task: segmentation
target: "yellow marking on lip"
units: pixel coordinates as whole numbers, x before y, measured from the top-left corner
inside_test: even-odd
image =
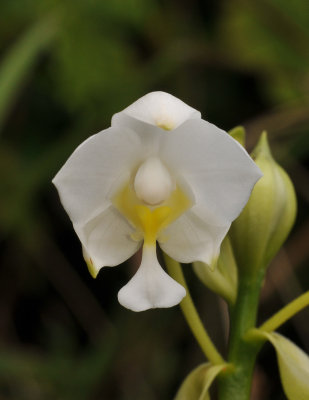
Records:
[[[158,235],[169,225],[188,209],[192,206],[192,201],[178,185],[168,198],[160,206],[154,207],[150,207],[146,205],[140,200],[138,199],[132,186],[132,184],[128,183],[116,194],[113,200],[113,204],[118,210],[137,230],[137,234],[133,234],[133,237],[138,237],[139,233],[144,239],[144,243],[147,245],[153,245],[157,239]]]
[[[162,129],[168,131],[172,130],[173,128],[173,124],[169,123],[157,123],[157,126]]]

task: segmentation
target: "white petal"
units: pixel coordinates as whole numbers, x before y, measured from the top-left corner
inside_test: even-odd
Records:
[[[162,250],[177,261],[187,263],[195,261],[201,261],[211,266],[215,263],[218,256],[219,255],[220,245],[230,226],[217,226],[209,224],[196,215],[193,210],[189,210],[181,216],[165,229],[158,241]]]
[[[277,333],[268,333],[264,332],[261,334],[270,341],[276,349],[280,373],[282,384],[287,397],[290,400],[307,400],[309,397],[309,356],[305,353],[292,342],[283,336]]]
[[[237,217],[248,200],[253,187],[256,182],[262,175],[259,169],[252,160],[242,146],[223,131],[208,122],[201,120],[189,120],[167,135],[161,153],[161,157],[171,171],[175,173],[189,185],[194,195],[199,214],[206,222],[210,217],[218,225],[227,226]]]
[[[131,236],[134,232],[134,230],[123,216],[111,205],[108,209],[84,225],[75,225],[74,227],[83,245],[84,256],[91,274],[94,278],[102,266],[115,266],[125,261],[137,251],[142,241],[134,241]]]
[[[168,275],[162,268],[158,262],[156,252],[156,247],[144,245],[143,250],[142,262],[138,270],[132,279],[118,292],[118,300],[123,306],[134,311],[143,311],[152,308],[164,308],[171,307],[180,303],[186,293],[185,289]]]
[[[139,161],[142,153],[140,138],[135,132],[122,128],[110,128],[89,138],[78,147],[73,153],[52,181],[57,187],[63,205],[74,224],[78,224],[85,223],[92,218],[96,217],[110,205],[110,198],[114,191],[126,180]]]
[[[238,280],[237,271],[237,267],[233,253],[232,247],[228,236],[226,236],[223,241],[220,247],[220,253],[216,267],[212,269],[209,266],[202,262],[197,262],[193,263],[193,270],[206,287],[223,297],[229,304],[235,304],[237,293]]]
[[[121,112],[114,115],[112,121],[112,126],[118,125],[127,126],[127,119],[122,119],[123,115],[160,127],[166,130],[170,130],[174,129],[188,119],[201,118],[201,113],[187,105],[176,97],[164,92],[153,92],[144,96],[125,109]]]

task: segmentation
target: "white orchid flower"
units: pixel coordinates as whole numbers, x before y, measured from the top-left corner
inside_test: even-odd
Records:
[[[136,274],[118,293],[119,303],[132,310],[139,311],[159,307],[170,307],[179,303],[185,295],[185,289],[164,272],[157,260],[156,243],[171,257],[180,262],[201,261],[211,266],[218,256],[221,243],[233,220],[238,216],[248,199],[255,183],[261,176],[261,172],[243,148],[225,132],[201,119],[200,113],[173,96],[163,92],[154,92],[146,95],[121,112],[113,116],[111,127],[90,137],[77,148],[53,180],[59,192],[62,203],[73,223],[74,228],[83,246],[83,252],[90,271],[94,278],[102,266],[115,266],[130,258],[143,245],[142,262]]]

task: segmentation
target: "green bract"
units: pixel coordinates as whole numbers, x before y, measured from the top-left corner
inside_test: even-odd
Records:
[[[227,365],[212,365],[209,363],[204,363],[193,370],[185,379],[176,395],[175,400],[210,400],[209,394],[208,392],[209,388],[216,377],[223,369]]]
[[[307,355],[291,341],[277,333],[268,333],[260,331],[260,334],[271,342],[275,349],[277,354],[278,362],[282,384],[286,395],[289,400],[307,400],[309,397],[309,359]]]
[[[276,162],[273,158],[269,146],[266,132],[263,132],[257,145],[252,154],[252,157],[263,173],[264,175],[257,183],[254,188],[249,201],[240,215],[233,223],[229,234],[238,266],[240,270],[250,268],[255,270],[266,267],[278,251],[289,233],[294,222],[296,213],[296,198],[294,188],[290,179],[287,174]]]

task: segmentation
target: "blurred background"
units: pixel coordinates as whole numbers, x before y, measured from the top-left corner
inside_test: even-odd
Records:
[[[202,112],[204,118],[227,130],[241,124],[246,126],[248,150],[252,149],[262,130],[267,129],[275,158],[289,173],[296,187],[299,209],[296,224],[285,246],[270,268],[261,297],[260,322],[308,288],[309,228],[309,170],[309,12],[306,0],[176,0],[1,0],[0,8],[0,261],[0,400],[170,400],[186,375],[204,359],[178,308],[132,313],[117,303],[117,292],[135,271],[135,257],[120,267],[102,270],[96,280],[92,279],[83,260],[79,242],[50,181],[77,145],[89,136],[110,126],[111,116],[151,90],[165,90]],[[223,302],[202,286],[188,265],[184,270],[202,318],[219,348],[224,352],[228,328],[227,312]],[[266,344],[260,355],[254,381],[253,399],[281,400],[285,398],[281,389],[274,351]],[[309,352],[309,311],[304,310],[279,330]]]

